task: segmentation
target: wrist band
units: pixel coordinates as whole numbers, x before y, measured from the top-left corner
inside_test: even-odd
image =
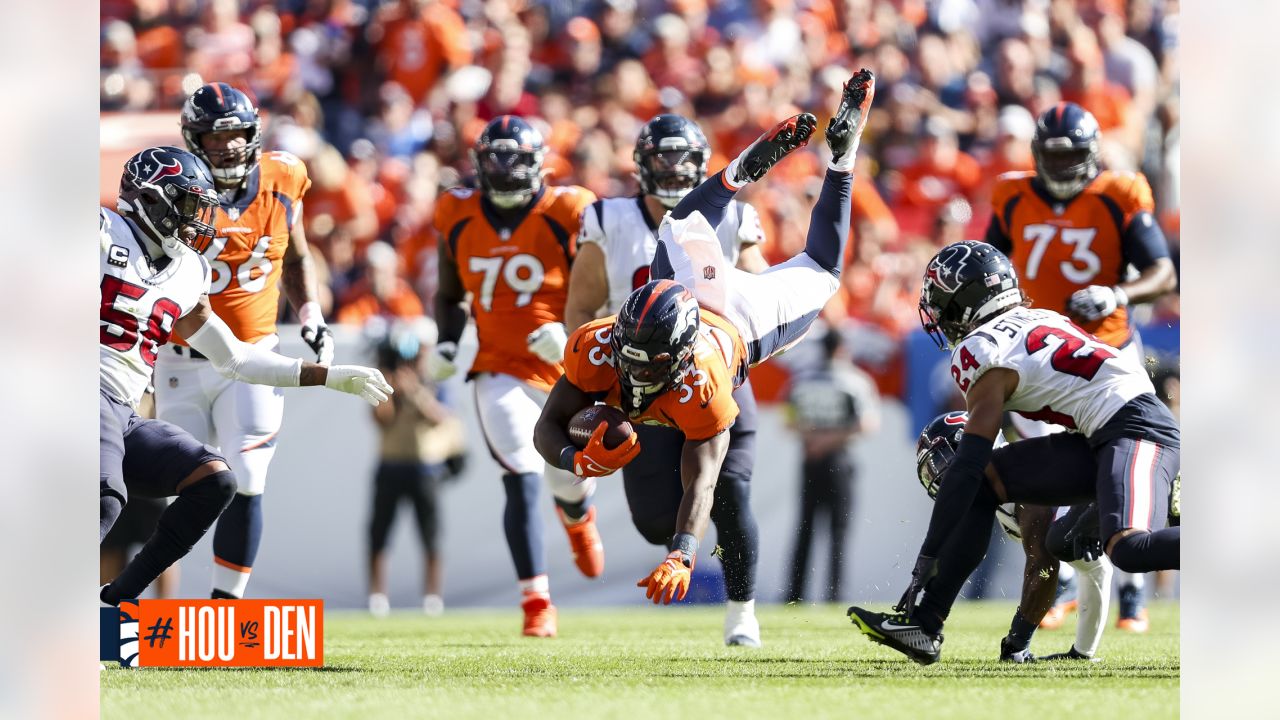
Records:
[[[574,460],[578,449],[572,445],[567,445],[560,451],[559,464],[560,469],[572,472],[574,471]]]
[[[698,539],[693,534],[681,532],[675,535],[672,540],[670,550],[675,551],[680,551],[684,557],[684,561],[687,566],[692,567],[693,561],[697,551],[699,543]]]

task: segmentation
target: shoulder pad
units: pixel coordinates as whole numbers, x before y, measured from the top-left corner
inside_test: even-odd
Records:
[[[1034,177],[1034,173],[1016,171],[1000,174],[994,183],[992,191],[992,205],[997,212],[1012,198],[1028,189],[1030,180]]]
[[[1125,172],[1103,171],[1095,181],[1097,192],[1104,194],[1116,201],[1127,215],[1142,211],[1154,212],[1154,204],[1152,190],[1145,176],[1139,172]]]

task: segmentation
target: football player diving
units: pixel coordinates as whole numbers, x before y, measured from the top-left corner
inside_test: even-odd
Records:
[[[759,179],[782,158],[806,144],[818,123],[813,114],[799,114],[770,129],[721,171],[684,196],[660,225],[658,245],[651,268],[651,280],[629,295],[618,314],[588,323],[570,335],[565,354],[565,373],[552,390],[535,429],[535,445],[546,461],[584,478],[612,474],[635,458],[641,450],[636,434],[614,448],[605,447],[603,422],[582,450],[571,444],[565,428],[574,414],[598,401],[621,408],[633,421],[674,427],[684,435],[679,462],[683,490],[667,557],[638,584],[656,604],[685,598],[699,544],[708,526],[718,478],[729,446],[729,432],[739,412],[731,392],[746,379],[750,368],[799,341],[838,287],[849,229],[854,158],[875,90],[873,73],[862,69],[845,84],[840,105],[827,127],[826,140],[832,154],[811,220],[804,252],[757,275],[727,267],[715,230],[737,190]]]
[[[565,312],[567,326],[575,329],[603,315],[617,314],[632,291],[647,283],[658,242],[658,227],[663,215],[706,178],[710,147],[699,125],[680,115],[664,114],[654,117],[642,127],[633,152],[641,195],[599,199],[583,213],[577,253],[571,273]],[[760,647],[760,625],[754,612],[755,577],[759,556],[759,529],[750,505],[750,482],[754,465],[757,415],[753,389],[748,380],[733,391],[739,414],[729,432],[729,449],[721,468],[711,512],[724,573],[726,606],[723,635],[726,645]],[[634,526],[648,542],[665,547],[670,543],[683,490],[679,460],[685,437],[668,426],[641,425],[635,430],[646,451],[622,470],[623,487]],[[715,231],[726,262],[750,273],[768,269],[759,245],[765,240],[757,212],[750,204],[733,199]]]
[[[200,251],[214,236],[213,215],[219,201],[204,163],[186,150],[166,146],[144,149],[125,163],[116,212],[100,208],[100,540],[107,535],[131,494],[155,497],[177,496],[159,517],[157,529],[123,571],[100,591],[101,602],[111,605],[136,597],[170,565],[187,554],[231,502],[238,484],[223,455],[179,427],[163,420],[140,418],[134,409],[151,381],[158,354],[173,332],[179,333],[225,377],[245,382],[284,387],[319,385],[360,396],[375,406],[393,392],[378,370],[359,366],[319,364],[283,356],[239,339],[210,306],[211,267]]]
[[[1144,367],[1053,311],[1030,308],[1009,259],[989,244],[969,241],[950,244],[936,254],[926,269],[920,303],[921,323],[941,348],[952,347],[950,374],[967,401],[967,427],[941,480],[930,522],[909,583],[893,615],[849,608],[854,623],[868,636],[926,665],[939,659],[948,604],[945,590],[962,584],[984,553],[974,545],[987,542],[995,506],[1010,501],[1049,506],[1070,506],[1094,500],[1103,550],[1117,569],[1139,573],[1180,567],[1180,527],[1157,528],[1164,521],[1173,481],[1179,469],[1180,432],[1175,419],[1158,399]],[[1070,431],[1023,440],[992,451],[1006,410],[1066,427]],[[996,480],[989,483],[988,466],[994,464]]]

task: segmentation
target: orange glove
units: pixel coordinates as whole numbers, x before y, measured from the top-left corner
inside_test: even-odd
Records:
[[[574,473],[580,477],[598,477],[612,474],[633,460],[641,452],[637,434],[634,431],[628,439],[613,449],[607,449],[602,442],[608,424],[603,421],[597,425],[585,448],[576,452],[574,456]]]
[[[685,564],[686,555],[679,549],[670,552],[666,559],[645,578],[638,581],[637,587],[646,587],[646,598],[652,599],[655,604],[670,604],[673,599],[681,601],[685,598],[691,581],[691,574],[694,558],[689,556],[689,565]]]

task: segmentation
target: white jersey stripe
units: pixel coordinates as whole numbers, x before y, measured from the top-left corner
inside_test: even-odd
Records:
[[[1154,476],[1159,454],[1159,445],[1138,439],[1135,444],[1134,457],[1129,474],[1130,489],[1130,510],[1127,526],[1134,529],[1143,530],[1150,530],[1150,517],[1152,510],[1152,495],[1154,484]]]

